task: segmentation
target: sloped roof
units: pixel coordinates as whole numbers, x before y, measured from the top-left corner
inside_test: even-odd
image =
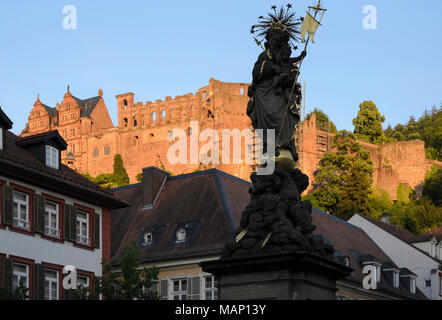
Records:
[[[174,177],[168,177],[158,197],[153,209],[143,211],[143,183],[121,188],[114,189],[114,194],[129,203],[132,207],[112,211],[111,219],[112,229],[112,263],[118,264],[124,245],[132,241],[138,241],[146,228],[165,227],[161,240],[157,245],[140,249],[142,262],[207,255],[220,253],[236,228],[236,218],[240,217],[248,201],[248,192],[250,185],[234,177],[215,169],[206,171]],[[189,223],[197,225],[196,235],[191,242],[180,244],[174,244],[174,231],[177,225],[183,223]],[[246,201],[232,202],[233,197],[243,197]]]
[[[103,97],[99,96],[88,98],[83,100],[78,98],[74,96],[72,96],[77,102],[80,107],[85,109],[81,112],[80,117],[89,117],[90,119],[91,114],[98,103],[102,98]]]
[[[44,104],[41,104],[45,109],[49,116],[57,116],[58,114],[58,110],[55,108],[50,107]]]
[[[59,170],[48,167],[33,156],[21,145],[34,142],[43,139],[47,136],[58,134],[57,130],[25,137],[19,137],[8,131],[6,139],[6,143],[4,151],[0,152],[0,174],[50,190],[61,193],[74,195],[77,198],[101,206],[105,205],[110,208],[117,208],[126,207],[127,204],[107,190],[100,187],[65,165],[60,164]]]
[[[433,236],[430,236],[430,240],[423,240],[429,236],[425,235],[421,235],[417,236],[413,234],[409,231],[403,228],[396,226],[377,220],[365,215],[358,215],[361,217],[372,223],[381,229],[390,234],[394,236],[400,240],[408,244],[413,248],[418,251],[430,258],[438,262],[437,258],[433,257],[426,252],[415,246],[413,246],[413,243],[419,243],[417,242],[427,241],[431,240]],[[438,228],[436,232],[439,232]]]
[[[13,123],[10,119],[4,112],[0,106],[0,121],[6,125],[6,129],[11,129],[13,124]]]

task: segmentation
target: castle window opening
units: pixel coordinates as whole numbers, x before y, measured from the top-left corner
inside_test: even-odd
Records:
[[[241,87],[240,90],[240,95],[243,96],[244,96],[244,87]]]
[[[162,115],[163,120],[166,116],[166,112],[164,109],[161,114],[162,114]]]
[[[133,140],[133,144],[134,146],[138,144],[139,138],[138,136],[134,136]]]
[[[110,146],[108,145],[107,144],[104,148],[104,155],[109,155],[110,153]]]
[[[128,119],[126,118],[122,119],[124,120],[124,127],[127,127],[128,123]]]
[[[94,158],[98,157],[99,153],[99,151],[97,147],[96,146],[93,150],[93,156]]]
[[[124,109],[126,109],[128,105],[128,102],[125,98],[123,102],[124,104]]]
[[[153,112],[152,115],[152,122],[156,122],[156,112]]]
[[[190,126],[188,129],[188,135],[192,135],[192,129]]]
[[[204,91],[202,97],[203,95],[203,99],[205,99],[207,97],[207,93],[205,92]]]
[[[152,137],[154,137],[156,136],[152,133],[150,133],[151,138]]]
[[[137,125],[137,121],[134,117],[133,122],[134,127],[138,126]]]
[[[174,131],[170,130],[168,132],[168,137],[172,137],[173,136],[173,132]]]

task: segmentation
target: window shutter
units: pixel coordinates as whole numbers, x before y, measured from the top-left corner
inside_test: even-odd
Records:
[[[94,224],[94,247],[96,248],[100,248],[100,215],[96,213],[94,213],[94,220],[93,218]]]
[[[73,297],[73,290],[71,289],[68,290],[64,289],[63,290],[63,300],[74,300]]]
[[[161,280],[160,284],[161,294],[161,299],[163,300],[167,300],[168,298],[168,280]]]
[[[44,300],[45,296],[45,267],[41,264],[35,264],[34,267],[34,300]]]
[[[63,239],[69,241],[70,222],[70,206],[68,205],[64,205],[63,218]]]
[[[4,184],[2,186],[2,220],[3,224],[10,226],[14,225],[13,224],[13,188]]]
[[[13,271],[12,260],[7,258],[3,258],[1,262],[1,280],[2,288],[12,289],[12,281]]]
[[[192,277],[191,280],[191,300],[200,300],[200,294],[201,282],[200,277]]]
[[[73,242],[76,242],[77,240],[77,232],[76,228],[77,224],[77,218],[76,209],[74,206],[70,206],[70,223],[69,240]]]
[[[45,199],[42,195],[35,194],[34,199],[34,231],[37,233],[44,234],[45,224],[44,226],[45,218]]]

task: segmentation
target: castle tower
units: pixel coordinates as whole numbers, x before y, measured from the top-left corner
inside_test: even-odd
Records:
[[[134,93],[130,92],[129,93],[121,94],[116,96],[117,100],[118,116],[118,127],[121,128],[126,128],[130,126],[130,117],[132,109],[133,106],[134,108]]]

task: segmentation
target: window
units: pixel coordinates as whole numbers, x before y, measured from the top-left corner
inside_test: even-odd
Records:
[[[77,278],[77,288],[79,289],[83,289],[83,291],[86,287],[88,289],[86,295],[89,295],[89,277],[80,275],[78,275]]]
[[[188,135],[192,135],[192,129],[190,126],[188,129]]]
[[[45,270],[45,300],[58,300],[59,295],[58,284],[58,272],[54,270]]]
[[[188,287],[187,279],[174,279],[176,280],[172,280],[173,287],[172,290],[172,296],[173,300],[187,300],[187,285]]]
[[[83,212],[81,211],[77,211],[77,243],[85,245],[89,245],[90,243],[90,238],[88,237],[89,233],[89,226],[88,213]]]
[[[123,100],[124,108],[125,109],[126,109],[128,105],[128,101],[125,99]]]
[[[149,231],[145,233],[143,237],[143,244],[147,245],[151,245],[153,242],[153,236],[152,232]]]
[[[156,114],[154,111],[152,114],[152,122],[156,122]]]
[[[241,87],[240,90],[240,95],[243,96],[244,94],[244,87]]]
[[[51,146],[46,145],[46,165],[55,169],[59,169],[59,150]]]
[[[174,131],[170,130],[168,132],[168,137],[171,138],[173,137],[173,132]]]
[[[70,132],[70,136],[75,136],[75,129],[71,129]]]
[[[161,114],[163,119],[164,118],[166,117],[166,112],[164,109]]]
[[[410,277],[410,292],[413,294],[417,293],[416,292],[416,278],[412,277]]]
[[[395,288],[399,288],[399,282],[400,272],[395,270],[393,270],[393,287]]]
[[[439,295],[442,296],[442,273],[439,273]]]
[[[30,231],[30,228],[28,211],[29,205],[29,196],[23,192],[13,191],[13,226],[22,229]]]
[[[138,126],[137,125],[137,121],[134,117],[133,122],[134,127]]]
[[[3,129],[4,128],[0,127],[0,151],[3,150]]]
[[[75,114],[73,113],[70,114],[70,119],[73,120],[75,119]]]
[[[431,280],[426,280],[425,283],[426,283],[426,287],[431,287]]]
[[[96,146],[93,150],[93,156],[94,158],[98,157],[99,153],[99,151],[97,147]]]
[[[176,242],[182,242],[186,241],[186,234],[187,234],[186,230],[187,229],[181,228],[177,230],[176,235]]]
[[[26,265],[17,263],[13,263],[13,270],[12,285],[12,289],[15,290],[21,285],[23,285],[27,288],[29,288],[29,280],[28,271],[29,267]]]
[[[124,127],[127,127],[128,123],[128,119],[126,118],[123,119],[124,123]]]
[[[203,295],[204,300],[218,300],[218,289],[216,288],[217,282],[214,276],[206,276],[204,277],[203,278],[203,286],[204,297]]]
[[[59,238],[60,234],[59,233],[58,225],[59,227],[58,220],[58,213],[59,209],[58,204],[50,201],[45,201],[45,234],[52,237]]]
[[[110,146],[108,145],[107,144],[104,148],[104,155],[109,155],[110,153]]]

